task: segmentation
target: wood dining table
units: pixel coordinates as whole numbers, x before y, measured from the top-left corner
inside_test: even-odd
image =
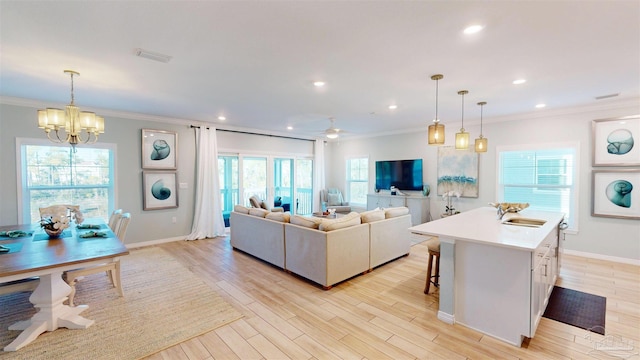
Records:
[[[129,253],[127,249],[103,220],[87,219],[83,224],[99,225],[100,229],[88,230],[78,229],[74,223],[62,233],[62,237],[51,239],[37,224],[0,226],[0,235],[3,231],[16,230],[23,231],[30,235],[19,237],[0,236],[0,245],[11,250],[0,254],[0,284],[39,276],[39,284],[28,299],[38,311],[28,320],[20,321],[10,326],[8,330],[23,330],[16,339],[4,347],[4,351],[16,351],[32,342],[41,334],[47,331],[53,331],[61,327],[72,329],[86,329],[95,322],[78,315],[87,309],[87,305],[70,306],[63,304],[72,289],[63,279],[62,275],[66,271],[102,263]],[[98,231],[105,234],[105,237],[87,237],[79,236],[88,231]]]

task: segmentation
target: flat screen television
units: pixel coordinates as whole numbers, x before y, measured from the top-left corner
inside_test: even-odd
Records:
[[[398,160],[376,161],[376,183],[375,188],[381,190],[387,190],[394,186],[400,190],[423,190],[423,166],[422,159],[414,159],[412,160]]]

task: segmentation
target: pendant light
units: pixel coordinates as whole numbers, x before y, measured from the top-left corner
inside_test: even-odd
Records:
[[[435,113],[435,117],[433,121],[433,124],[428,126],[428,145],[443,145],[445,141],[445,129],[444,125],[440,123],[438,116],[438,81],[444,77],[440,73],[435,75],[431,76],[431,79],[436,81],[436,92]]]
[[[464,95],[468,94],[468,90],[461,90],[457,93],[462,96],[462,124],[460,132],[456,133],[455,140],[455,149],[460,150],[464,150],[468,149],[469,145],[469,133],[465,132],[464,125]]]
[[[475,139],[475,152],[480,153],[487,152],[488,141],[487,139],[483,137],[482,131],[483,119],[483,107],[487,103],[483,101],[484,102],[480,102],[476,103],[481,107],[481,116],[480,133],[479,137]]]

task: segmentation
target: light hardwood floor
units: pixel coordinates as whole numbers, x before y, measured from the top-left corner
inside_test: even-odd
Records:
[[[158,245],[170,252],[215,289],[244,315],[242,319],[148,357],[149,360],[173,359],[444,359],[617,359],[609,354],[594,352],[594,340],[601,340],[603,336],[595,335],[589,341],[585,330],[543,318],[534,338],[525,340],[523,347],[517,348],[459,325],[447,325],[437,319],[438,293],[423,294],[426,273],[427,249],[424,243],[412,246],[410,255],[375,269],[371,272],[339,284],[328,291],[241,252],[232,250],[228,237]],[[558,285],[607,297],[606,332],[634,342],[634,353],[640,352],[640,267],[564,255]]]

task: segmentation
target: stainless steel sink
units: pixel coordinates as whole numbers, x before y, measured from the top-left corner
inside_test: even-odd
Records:
[[[507,225],[511,225],[537,228],[543,226],[546,222],[545,220],[529,218],[519,217],[514,217],[507,219],[503,220],[503,224]]]

